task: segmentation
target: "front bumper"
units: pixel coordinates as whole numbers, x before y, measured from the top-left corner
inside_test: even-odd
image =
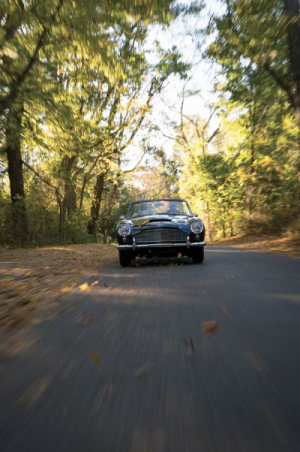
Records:
[[[168,243],[162,242],[158,243],[136,244],[135,239],[134,237],[133,240],[133,244],[128,245],[130,244],[123,245],[117,244],[117,248],[121,250],[125,249],[129,250],[130,249],[134,251],[137,249],[146,248],[165,248],[184,247],[190,250],[190,247],[203,247],[207,244],[203,241],[204,242],[194,242],[190,243],[189,236],[186,242],[174,243]]]

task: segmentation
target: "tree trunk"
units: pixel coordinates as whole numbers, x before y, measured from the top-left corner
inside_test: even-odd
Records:
[[[59,231],[61,234],[62,230],[63,224],[65,220],[65,217],[63,205],[63,201],[57,195],[57,199],[59,206],[60,213],[59,220]]]
[[[78,156],[74,156],[70,157],[64,157],[62,161],[61,165],[65,170],[67,174],[67,177],[65,181],[64,192],[64,196],[62,200],[57,194],[57,200],[59,205],[60,211],[60,221],[59,230],[62,231],[62,226],[65,221],[67,214],[71,211],[72,205],[72,193],[74,196],[74,190],[76,190],[76,186],[75,186],[73,181],[71,180],[71,176],[72,168]],[[76,204],[76,191],[75,192],[75,206]],[[73,207],[74,205],[74,199],[73,201]],[[74,187],[71,186],[74,185]]]
[[[80,197],[80,201],[79,212],[80,212],[82,208],[83,202],[84,193],[87,182],[87,178],[85,174],[84,178],[81,191]]]
[[[107,242],[107,237],[110,223],[112,211],[113,206],[114,202],[117,192],[118,184],[115,184],[113,189],[111,198],[109,204],[108,212],[106,221],[104,231],[103,243],[106,244]]]
[[[77,204],[76,185],[76,181],[72,180],[74,181],[71,181],[68,188],[68,192],[67,207],[68,218],[70,218],[71,214],[75,212],[77,209]]]
[[[14,237],[20,239],[22,244],[24,244],[28,238],[28,227],[26,211],[24,200],[25,194],[24,189],[23,170],[21,154],[21,133],[22,111],[20,111],[15,114],[14,121],[16,125],[14,128],[8,128],[6,132],[6,141],[7,145],[6,150],[8,162],[8,173],[9,177],[11,198],[13,205],[13,217]]]
[[[99,218],[100,208],[101,202],[104,186],[105,175],[103,174],[97,176],[96,184],[94,190],[94,195],[91,210],[91,217],[89,221],[87,229],[88,229],[89,234],[93,235],[94,237],[96,236]]]
[[[226,234],[225,223],[222,224],[223,238],[225,239],[226,238]]]
[[[284,0],[285,9],[286,13],[290,18],[290,22],[287,27],[288,39],[290,61],[291,67],[291,71],[293,75],[294,84],[291,88],[289,95],[294,109],[296,121],[300,132],[300,26],[299,22],[300,10],[300,0]]]

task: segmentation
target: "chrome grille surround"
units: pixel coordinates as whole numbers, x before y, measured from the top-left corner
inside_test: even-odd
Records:
[[[136,244],[148,243],[171,242],[186,242],[187,240],[188,234],[184,233],[178,229],[174,228],[163,228],[159,229],[150,229],[142,231],[141,233],[135,236]]]

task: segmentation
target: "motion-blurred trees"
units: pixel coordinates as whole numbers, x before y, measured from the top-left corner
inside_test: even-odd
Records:
[[[153,97],[160,92],[167,78],[172,74],[182,74],[186,68],[175,48],[165,51],[156,46],[156,64],[149,64],[144,45],[151,23],[167,24],[185,9],[168,0],[159,0],[134,4],[127,0],[120,0],[105,2],[92,1],[49,0],[43,3],[6,0],[0,4],[0,103],[1,173],[2,177],[0,221],[3,226],[1,241],[17,242],[21,244],[39,242],[51,229],[54,218],[59,228],[55,238],[66,239],[74,225],[82,240],[86,230],[84,223],[88,224],[89,233],[95,236],[98,227],[101,200],[105,179],[110,174],[118,174],[114,172],[120,157],[134,143],[140,142],[141,152],[147,152],[148,146],[145,130],[149,130],[149,125],[144,119],[151,110]],[[7,197],[7,181],[9,186],[12,209]],[[58,222],[55,216],[56,204],[59,210]]]
[[[299,231],[300,197],[300,24],[300,0],[223,0],[224,9],[212,15],[204,33],[210,37],[204,54],[206,58],[218,64],[215,91],[219,97],[216,109],[220,124],[216,134],[212,131],[208,134],[205,121],[200,118],[181,115],[182,121],[177,128],[175,149],[182,165],[180,185],[180,194],[190,200],[193,210],[198,209],[206,221],[211,236],[227,236],[242,231],[265,231],[279,233],[292,227]]]

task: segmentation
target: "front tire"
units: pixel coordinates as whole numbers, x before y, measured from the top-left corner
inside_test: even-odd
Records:
[[[203,262],[204,258],[204,247],[200,247],[200,248],[193,249],[192,258],[194,263],[198,263],[199,264]]]
[[[126,267],[130,266],[131,261],[130,257],[126,251],[119,251],[119,262],[122,267]]]

